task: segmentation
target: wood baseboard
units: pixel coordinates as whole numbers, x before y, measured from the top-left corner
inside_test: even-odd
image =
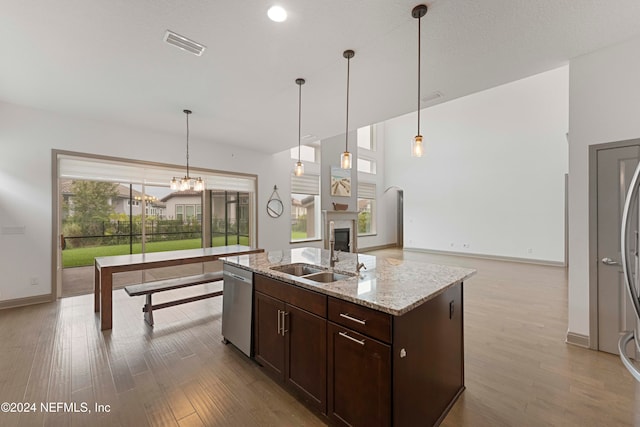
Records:
[[[430,249],[404,247],[404,250],[407,251],[446,255],[459,256],[484,259],[503,261],[524,263],[560,267],[567,267],[564,262],[557,261],[543,260],[524,258],[503,256],[479,254],[473,253],[449,251]]]
[[[19,307],[36,304],[46,303],[54,301],[55,299],[52,294],[43,295],[21,298],[13,299],[4,301],[0,301],[0,309],[5,309]]]
[[[389,244],[381,245],[368,247],[364,248],[358,248],[359,253],[360,252],[366,252],[378,250],[394,248],[397,248],[397,246],[394,242]]]
[[[586,335],[576,333],[568,331],[566,335],[565,343],[585,348],[590,348],[590,337]]]

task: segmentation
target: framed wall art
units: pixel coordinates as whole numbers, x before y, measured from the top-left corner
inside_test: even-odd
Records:
[[[351,169],[343,169],[339,167],[331,166],[331,196],[338,196],[351,197]]]

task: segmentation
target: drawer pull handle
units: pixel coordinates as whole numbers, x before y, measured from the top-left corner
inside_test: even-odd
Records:
[[[357,323],[360,324],[364,325],[366,324],[366,320],[361,320],[353,317],[347,314],[341,313],[340,312],[340,317],[342,317]]]
[[[286,315],[287,317],[289,313],[285,311],[282,311],[282,336],[286,336],[285,335],[288,331],[286,328]]]
[[[365,340],[359,340],[354,338],[343,332],[339,332],[339,335],[354,342],[359,344],[363,346],[365,345]]]
[[[282,325],[282,317],[281,315],[282,311],[278,309],[277,318],[277,334],[280,335],[281,335]]]

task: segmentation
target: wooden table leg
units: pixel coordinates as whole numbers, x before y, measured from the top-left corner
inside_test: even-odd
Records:
[[[94,269],[94,312],[100,312],[100,269],[95,264]]]
[[[100,312],[101,318],[101,330],[107,330],[112,328],[112,273],[110,268],[102,267],[100,274],[100,282],[101,308]]]

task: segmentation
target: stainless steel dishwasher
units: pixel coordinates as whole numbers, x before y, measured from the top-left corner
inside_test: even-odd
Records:
[[[250,358],[252,354],[251,338],[252,322],[253,280],[253,273],[249,271],[230,265],[224,264],[223,269],[223,300],[222,329],[223,341],[225,344],[230,342]]]

